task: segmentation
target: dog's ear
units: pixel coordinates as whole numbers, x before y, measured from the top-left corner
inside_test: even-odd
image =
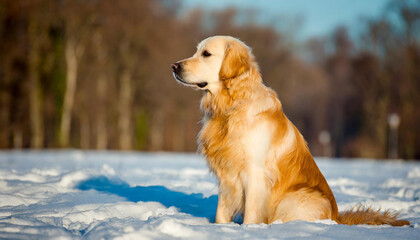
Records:
[[[224,60],[223,60],[219,74],[219,78],[222,80],[225,80],[233,78],[249,70],[250,67],[249,50],[245,45],[235,41],[232,41],[227,43],[226,47]]]

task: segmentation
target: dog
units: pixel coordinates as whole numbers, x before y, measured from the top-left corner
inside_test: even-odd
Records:
[[[210,169],[216,176],[219,182],[219,194],[215,223],[229,223],[237,213],[242,215],[244,224],[270,223],[277,221],[287,222],[297,220],[314,221],[324,219],[331,219],[341,224],[370,224],[374,225],[385,224],[396,226],[408,225],[409,221],[397,220],[397,214],[386,211],[382,213],[362,206],[339,214],[334,196],[325,178],[318,168],[302,135],[283,112],[281,103],[273,90],[263,84],[262,78],[257,64],[250,48],[238,39],[228,36],[214,36],[206,39],[198,44],[196,53],[191,57],[172,64],[172,70],[174,78],[184,85],[204,91],[201,101],[201,108],[204,113],[203,126],[198,138],[200,151],[206,158]]]

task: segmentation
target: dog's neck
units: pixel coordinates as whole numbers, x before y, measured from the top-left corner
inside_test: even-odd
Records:
[[[250,100],[254,97],[256,91],[260,90],[263,86],[261,76],[257,66],[252,66],[249,70],[233,78],[227,79],[223,81],[223,85],[218,92],[206,92],[202,98],[201,103],[201,108],[205,114],[211,116],[218,115],[222,115],[226,114],[229,110],[235,107],[235,104],[240,104],[240,102]]]

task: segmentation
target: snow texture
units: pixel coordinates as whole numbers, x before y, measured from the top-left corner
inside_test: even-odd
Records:
[[[221,224],[214,224],[217,201],[217,181],[209,171],[203,158],[195,154],[99,152],[66,151],[0,151],[0,238],[11,239],[175,239],[353,239],[420,239],[420,162],[393,162],[366,160],[316,159],[317,163],[330,185],[335,195],[340,212],[361,203],[374,208],[389,209],[400,212],[400,218],[411,220],[411,226],[400,227],[359,225],[355,226],[339,225],[329,219],[313,223],[301,221],[283,223],[242,225],[237,223]]]

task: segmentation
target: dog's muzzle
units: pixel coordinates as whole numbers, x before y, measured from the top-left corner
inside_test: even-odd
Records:
[[[208,84],[207,82],[195,83],[189,83],[182,79],[181,74],[182,70],[182,66],[181,63],[177,63],[179,62],[172,64],[171,66],[173,74],[176,80],[186,85],[194,85],[200,88],[203,88],[207,86]]]

